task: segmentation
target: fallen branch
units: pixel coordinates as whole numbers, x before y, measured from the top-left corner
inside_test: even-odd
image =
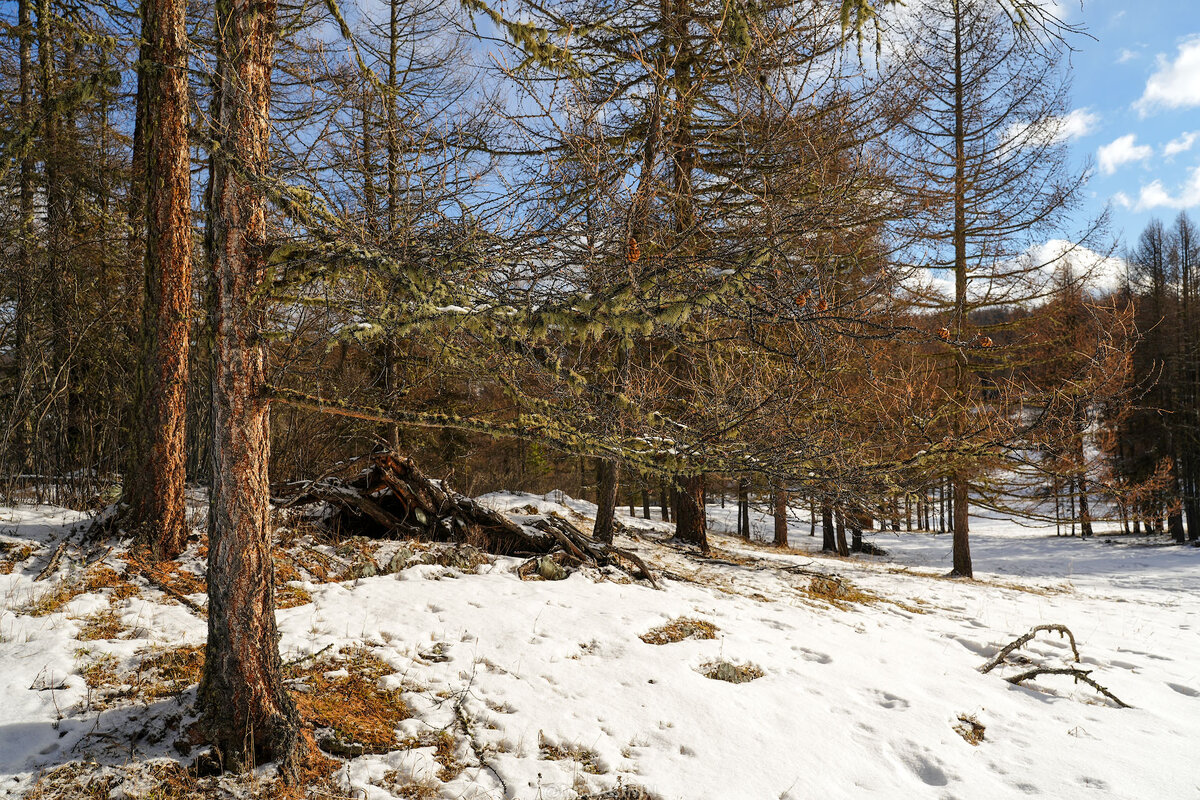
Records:
[[[980,672],[986,674],[1004,661],[1009,654],[1023,646],[1036,637],[1037,633],[1043,631],[1056,632],[1068,638],[1076,662],[1080,662],[1080,656],[1073,633],[1066,626],[1059,624],[1042,624],[1032,627],[1030,631],[1015,640],[1000,650],[995,656],[982,666],[978,668]]]
[[[1090,677],[1091,670],[1083,670],[1076,667],[1035,667],[1018,674],[1004,678],[1007,682],[1017,685],[1042,675],[1070,675],[1077,681],[1083,681],[1105,696],[1121,708],[1132,708],[1127,704],[1117,697],[1109,690]]]
[[[1068,675],[1074,678],[1076,682],[1083,681],[1121,708],[1131,708],[1128,704],[1117,697],[1109,690],[1090,677],[1092,670],[1085,670],[1075,666],[1056,667],[1037,665],[1005,678],[1010,684],[1017,685],[1043,675]],[[1068,639],[1075,662],[1080,662],[1081,658],[1074,635],[1064,624],[1042,624],[1036,626],[1004,647],[992,658],[978,668],[980,672],[985,674],[1002,664],[1009,655],[1032,640],[1041,631],[1055,632]]]
[[[423,474],[411,459],[388,452],[371,455],[368,468],[356,479],[345,482],[326,478],[306,484],[295,496],[274,501],[281,507],[297,507],[324,502],[334,513],[322,517],[322,523],[342,535],[360,535],[372,538],[412,537],[422,540],[466,544],[495,555],[546,556],[561,552],[571,557],[574,565],[614,566],[660,587],[646,563],[634,553],[595,541],[561,516],[550,515],[524,525],[451,489],[444,481],[434,480]]]

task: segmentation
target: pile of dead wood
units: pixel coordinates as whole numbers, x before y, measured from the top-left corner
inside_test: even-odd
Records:
[[[464,543],[492,554],[531,557],[519,572],[539,572],[544,578],[559,574],[546,559],[563,568],[583,566],[614,566],[658,585],[642,559],[627,550],[596,542],[561,516],[548,515],[524,525],[453,490],[444,482],[424,475],[411,459],[384,451],[370,456],[367,467],[355,478],[347,481],[329,477],[306,483],[288,497],[276,499],[276,504],[287,509],[324,504],[316,519],[332,533],[340,537],[361,536],[372,538],[413,538],[425,541]]]

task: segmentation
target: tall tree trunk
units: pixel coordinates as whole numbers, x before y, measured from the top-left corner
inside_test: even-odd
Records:
[[[955,305],[954,328],[958,342],[965,341],[968,334],[966,231],[966,199],[967,190],[964,91],[965,79],[963,71],[963,14],[959,0],[953,0],[954,20],[954,135],[955,157],[954,194]],[[971,577],[973,573],[969,545],[969,506],[968,477],[960,464],[952,475],[954,524],[953,547],[953,576]],[[963,425],[969,391],[969,374],[966,353],[959,347],[955,347],[956,397],[961,406],[956,424]]]
[[[788,494],[786,490],[777,486],[773,493],[774,539],[774,545],[778,547],[788,547]]]
[[[651,516],[651,505],[650,492],[648,487],[644,486],[641,491],[642,507],[644,520],[650,520]]]
[[[670,509],[671,505],[671,493],[666,483],[660,484],[660,502],[661,516],[663,521],[667,522],[671,521]]]
[[[243,770],[274,759],[285,782],[297,780],[300,755],[298,714],[283,684],[275,614],[269,520],[268,464],[269,448],[269,408],[263,396],[264,352],[262,345],[263,305],[255,296],[264,274],[265,204],[261,196],[226,159],[234,153],[248,169],[264,169],[268,161],[270,79],[274,45],[276,6],[274,0],[217,0],[217,72],[220,85],[219,148],[214,181],[216,316],[214,377],[214,469],[210,514],[208,641],[199,696],[204,725],[226,769]]]
[[[33,329],[35,315],[33,303],[36,285],[33,242],[36,157],[33,146],[33,132],[36,122],[32,84],[33,76],[32,51],[33,32],[29,5],[31,0],[19,0],[18,9],[19,41],[19,83],[20,123],[28,139],[20,158],[19,177],[19,228],[15,320],[15,353],[16,383],[13,402],[8,422],[14,435],[15,467],[20,472],[29,472],[32,465],[32,449],[35,441],[30,404],[34,390],[36,370]]]
[[[679,484],[675,537],[681,541],[698,545],[702,553],[707,553],[709,549],[707,538],[705,482],[703,474],[682,476]]]
[[[968,515],[969,511],[968,500],[969,485],[966,479],[958,475],[953,485],[954,501],[955,527],[953,537],[953,566],[951,574],[956,577],[972,578],[973,574],[968,535]]]
[[[749,501],[750,479],[744,476],[739,478],[738,487],[738,501],[739,533],[741,537],[748,541],[752,538],[749,517]]]
[[[611,459],[597,459],[598,482],[597,495],[597,514],[593,531],[593,538],[602,543],[609,544],[613,542],[615,514],[619,483],[619,465]]]
[[[822,552],[837,552],[837,544],[834,526],[833,513],[832,506],[828,503],[823,503],[821,507],[822,519],[822,531],[823,537]]]
[[[836,527],[836,548],[837,554],[844,557],[849,555],[849,549],[847,543],[845,529],[845,516],[843,510],[839,508],[835,511]]]
[[[133,470],[139,475],[130,482],[131,523],[156,559],[171,559],[186,547],[185,440],[189,340],[192,307],[191,272],[190,158],[187,133],[188,115],[186,0],[146,0],[143,7],[143,39],[148,56],[139,73],[139,83],[146,83],[146,216],[145,292],[139,384],[141,441],[146,446]]]

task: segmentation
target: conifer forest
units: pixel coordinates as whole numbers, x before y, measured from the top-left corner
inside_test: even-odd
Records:
[[[1090,186],[1098,167],[1074,147],[1073,54],[1095,36],[1075,10],[1041,0],[11,0],[0,7],[0,496],[0,798],[473,798],[477,800],[800,800],[804,798],[1184,798],[1200,794],[1200,228],[1183,200],[1140,230],[1118,230]]]

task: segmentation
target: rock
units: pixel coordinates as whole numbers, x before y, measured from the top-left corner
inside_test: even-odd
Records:
[[[567,577],[567,573],[565,569],[549,556],[543,556],[538,561],[538,573],[544,580],[562,580]]]

